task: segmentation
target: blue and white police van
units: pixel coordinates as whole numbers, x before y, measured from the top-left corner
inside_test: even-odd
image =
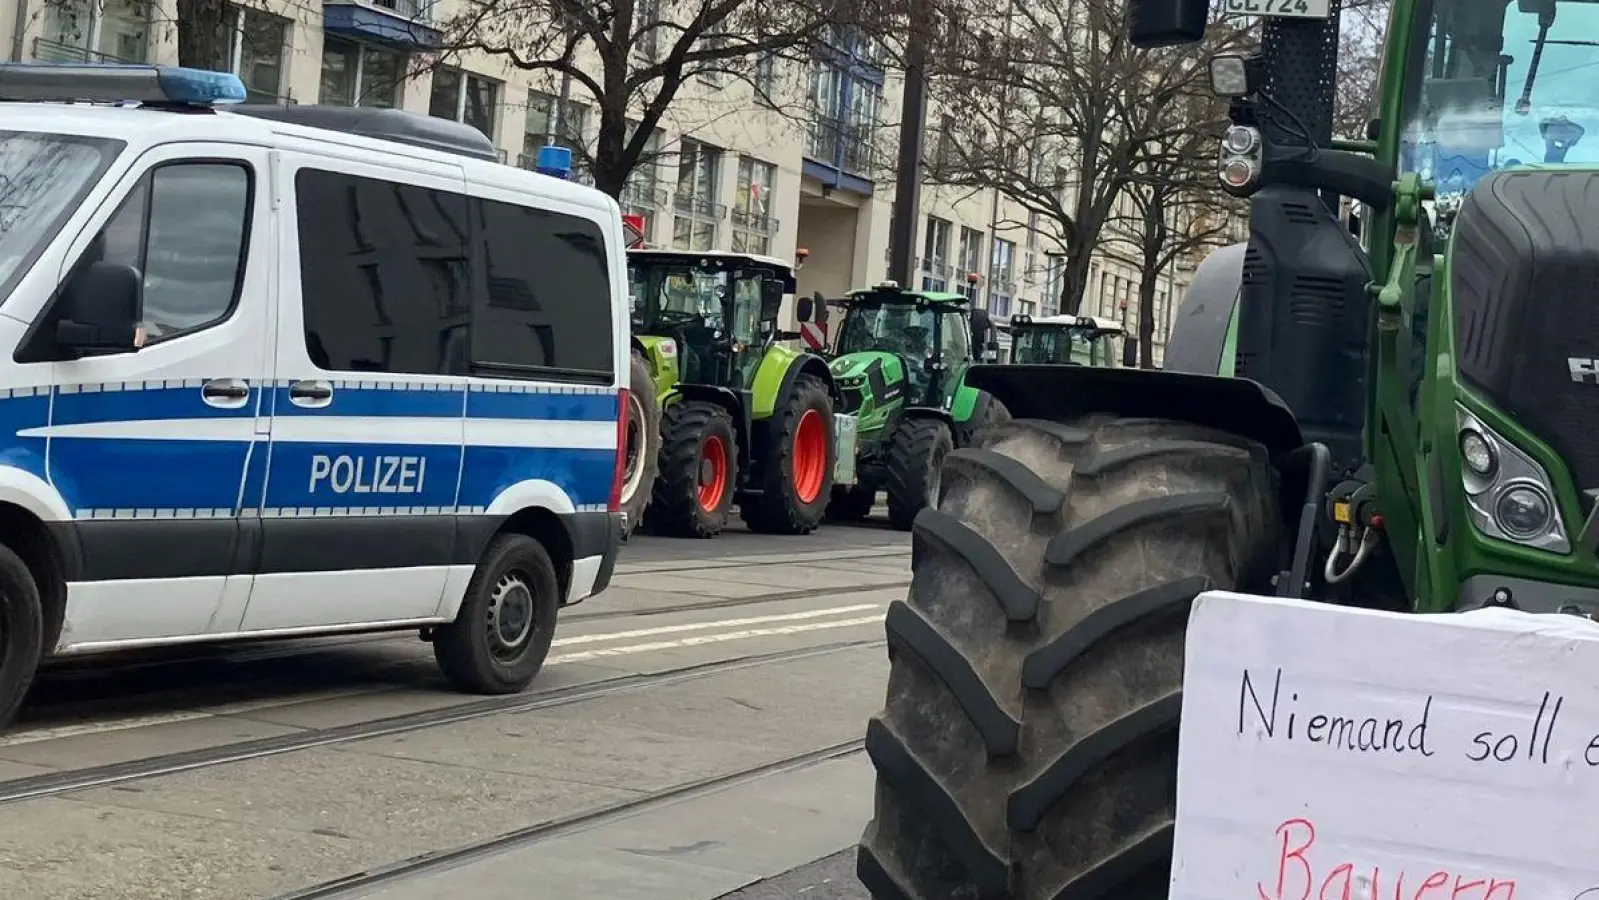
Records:
[[[178,68],[0,65],[0,698],[0,727],[15,713],[41,662],[49,657],[224,640],[419,629],[452,683],[473,693],[519,692],[544,665],[558,609],[605,589],[618,551],[628,363],[625,244],[618,204],[594,189],[501,164],[486,139],[470,127],[399,111],[239,105],[246,93],[235,77]]]

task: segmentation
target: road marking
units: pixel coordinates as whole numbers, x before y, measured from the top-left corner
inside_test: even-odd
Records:
[[[789,634],[862,625],[877,624],[883,621],[882,615],[848,619],[694,636],[676,640],[606,648],[562,654],[550,659],[551,663],[574,662],[596,658],[673,649],[757,637]]]
[[[578,662],[590,659],[631,655],[763,637],[794,634],[882,623],[883,614],[814,622],[804,620],[884,608],[885,604],[857,604],[803,612],[722,620],[575,636],[551,642],[553,647],[726,628],[741,629],[656,641],[549,655],[546,666]],[[28,729],[0,736],[0,748],[194,721],[388,690],[383,687],[335,688],[327,691],[275,699],[268,698],[207,707],[202,709]],[[746,625],[759,625],[778,622],[798,623],[757,628],[740,628]]]
[[[552,647],[652,636],[702,630],[817,618],[883,608],[886,604],[874,603],[844,606],[790,613],[664,626],[616,632],[607,632],[581,635],[554,640]]]

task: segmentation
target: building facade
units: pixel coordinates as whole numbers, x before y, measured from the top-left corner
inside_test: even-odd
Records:
[[[801,247],[809,254],[799,276],[799,296],[832,296],[888,278],[893,154],[902,83],[872,42],[839,32],[807,63],[771,60],[759,70],[763,94],[724,77],[700,76],[686,84],[649,144],[649,158],[634,172],[621,198],[624,210],[644,217],[646,241],[661,246],[758,252],[791,259]],[[230,7],[231,43],[209,67],[238,73],[254,102],[337,104],[402,108],[466,122],[490,136],[505,163],[531,168],[541,145],[591,145],[598,123],[592,99],[553,78],[513,68],[491,57],[466,55],[451,66],[422,65],[427,47],[439,39],[440,17],[433,0],[246,0]],[[920,288],[964,290],[981,300],[1001,324],[1016,312],[1043,316],[1057,312],[1062,258],[1029,211],[993,193],[928,184],[922,192],[915,263]],[[177,0],[6,0],[13,15],[0,14],[0,38],[8,38],[11,60],[177,63]],[[1081,311],[1121,320],[1136,334],[1139,267],[1109,246],[1095,258]],[[1156,363],[1192,266],[1178,265],[1157,279]]]

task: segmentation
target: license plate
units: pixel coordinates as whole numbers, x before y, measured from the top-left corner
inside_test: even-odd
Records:
[[[1326,19],[1330,14],[1330,0],[1223,0],[1224,15],[1235,17],[1255,17]]]

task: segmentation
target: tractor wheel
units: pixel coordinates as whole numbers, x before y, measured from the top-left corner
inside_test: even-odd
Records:
[[[834,444],[832,398],[824,382],[812,376],[799,375],[786,408],[776,411],[767,425],[772,429],[767,458],[762,462],[760,492],[741,504],[741,517],[752,532],[793,535],[809,534],[823,519],[832,487],[836,449]]]
[[[629,403],[625,451],[626,456],[621,501],[622,511],[626,513],[626,537],[639,526],[649,505],[658,467],[660,447],[660,410],[650,365],[641,355],[634,353],[631,362],[630,388],[625,402]]]
[[[1261,446],[1212,430],[1170,421],[1093,416],[1070,425],[1019,419],[985,431],[977,448],[955,450],[946,464],[943,498],[915,519],[913,580],[907,600],[891,603],[886,618],[890,665],[886,706],[867,726],[866,748],[877,773],[875,811],[858,848],[857,875],[876,900],[1071,898],[1075,900],[1163,900],[1167,897],[1175,805],[1177,735],[1187,612],[1194,597],[1204,589],[1264,589],[1282,545],[1274,469]]]
[[[974,414],[958,432],[959,446],[970,446],[978,440],[977,436],[985,429],[1011,420],[1011,416],[1007,407],[997,398],[986,392],[981,392]]]
[[[862,521],[869,517],[875,502],[877,491],[875,486],[858,484],[846,486],[834,486],[827,510],[828,520],[844,523]]]
[[[909,531],[916,516],[923,509],[937,504],[940,475],[945,457],[953,450],[953,437],[949,428],[943,421],[929,417],[904,419],[890,437],[887,459],[887,502],[890,521],[894,529]]]
[[[662,421],[662,450],[650,508],[651,531],[664,536],[703,538],[714,537],[723,530],[736,492],[738,469],[737,439],[731,418],[725,409],[711,402],[682,401],[668,406]]]

